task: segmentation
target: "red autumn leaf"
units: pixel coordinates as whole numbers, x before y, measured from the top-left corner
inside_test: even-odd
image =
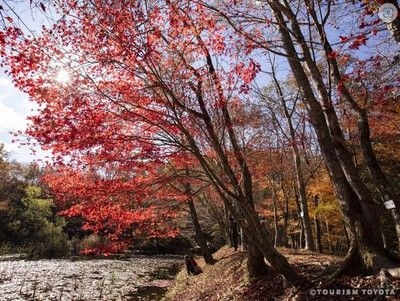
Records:
[[[352,41],[349,47],[351,49],[359,49],[360,46],[365,45],[368,39],[365,34],[360,34]]]

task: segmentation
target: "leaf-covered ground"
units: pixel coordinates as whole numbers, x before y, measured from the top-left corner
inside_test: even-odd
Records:
[[[214,258],[218,260],[213,266],[207,266],[201,258],[197,260],[203,271],[202,275],[188,276],[185,269],[178,273],[175,284],[164,297],[163,301],[174,301],[178,300],[193,301],[201,300],[216,301],[252,301],[283,300],[400,300],[400,280],[392,279],[390,286],[381,289],[379,275],[375,275],[360,277],[346,277],[327,283],[322,277],[336,268],[341,259],[340,257],[309,252],[280,249],[299,273],[311,281],[312,285],[294,289],[290,287],[284,288],[283,278],[278,274],[273,273],[255,283],[250,284],[246,275],[246,252],[235,252],[232,248],[224,247],[215,253]]]

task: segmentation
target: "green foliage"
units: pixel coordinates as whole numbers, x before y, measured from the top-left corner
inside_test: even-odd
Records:
[[[16,252],[13,246],[9,243],[4,243],[0,244],[0,256],[2,255],[6,255],[12,253],[16,253]]]
[[[62,225],[57,225],[56,223],[46,222],[45,226],[41,230],[37,235],[37,240],[32,244],[34,247],[30,253],[31,256],[44,257],[60,257],[69,254],[71,250],[71,243],[68,239],[67,234],[63,230]]]
[[[66,255],[71,252],[71,244],[64,230],[66,225],[65,219],[57,216],[57,209],[52,199],[45,195],[40,184],[40,176],[41,172],[38,166],[34,163],[25,165],[15,162],[11,162],[7,161],[7,155],[0,143],[0,254],[19,253],[23,252],[33,257],[58,257]]]
[[[25,196],[18,202],[14,203],[15,206],[12,207],[9,213],[11,218],[9,225],[10,230],[16,234],[20,239],[34,239],[41,231],[45,226],[47,221],[51,218],[53,202],[49,199],[40,199],[41,190],[40,187],[31,186],[27,186],[25,190]]]
[[[55,209],[54,203],[51,199],[41,198],[42,192],[40,187],[32,185],[28,185],[25,190],[25,196],[16,205],[18,206],[13,206],[9,212],[9,218],[8,229],[13,238],[13,242],[17,245],[24,245],[28,254],[34,257],[59,257],[69,253],[71,246],[67,235],[63,230],[65,223],[64,219],[54,215]]]

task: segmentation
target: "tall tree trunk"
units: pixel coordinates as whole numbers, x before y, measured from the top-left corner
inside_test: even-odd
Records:
[[[226,205],[225,207],[224,205],[225,222],[225,228],[226,241],[230,244],[228,245],[233,246],[233,243],[231,235],[230,216],[231,215],[229,210]]]
[[[268,274],[267,273],[271,270],[265,262],[264,255],[257,246],[248,239],[249,235],[246,233],[246,229],[240,228],[239,233],[236,234],[240,235],[241,247],[241,251],[247,251],[247,259],[246,263],[248,278],[249,276],[250,281],[255,281]],[[241,216],[244,214],[239,213],[235,210],[236,215],[235,219],[243,221],[243,219],[237,219],[237,216]],[[238,228],[238,224],[240,225],[240,223],[234,222],[234,227]],[[262,224],[263,227],[267,225]]]
[[[299,238],[299,249],[301,249],[305,248],[305,233],[303,220],[301,216],[299,218],[300,229]],[[301,215],[301,212],[300,213]]]
[[[308,281],[297,274],[290,265],[285,257],[274,248],[271,239],[271,235],[261,223],[258,215],[255,210],[252,197],[252,193],[248,193],[249,201],[241,192],[241,188],[237,180],[231,175],[232,171],[229,169],[229,165],[224,162],[228,162],[227,158],[223,158],[224,166],[228,171],[232,179],[231,182],[238,192],[239,196],[227,195],[225,188],[219,182],[212,169],[204,158],[194,139],[183,125],[179,124],[181,129],[185,136],[194,154],[199,161],[207,175],[212,182],[214,187],[223,200],[226,207],[234,216],[237,221],[248,237],[249,241],[256,246],[263,254],[265,258],[275,271],[283,275],[288,282],[297,285],[303,284]],[[215,146],[220,156],[223,157],[224,155],[221,148],[216,143]],[[251,175],[247,175],[243,177],[243,181],[251,181]],[[242,215],[239,215],[237,211],[240,211]],[[219,139],[213,138],[217,141]]]
[[[228,227],[228,223],[226,222],[228,219],[228,215],[225,219],[225,215],[226,211],[225,208],[221,208],[216,205],[209,195],[205,194],[200,194],[199,197],[199,201],[200,201],[202,205],[206,207],[208,213],[218,225],[219,231],[219,237],[222,238],[226,238],[226,242],[229,238]]]
[[[382,238],[376,226],[379,220],[376,214],[375,205],[367,192],[357,173],[350,157],[350,161],[342,140],[343,135],[337,122],[337,118],[332,107],[327,106],[323,109],[315,95],[311,84],[301,64],[289,30],[287,26],[287,21],[283,16],[281,10],[282,5],[279,1],[273,0],[271,6],[277,19],[284,47],[289,58],[288,61],[296,81],[303,94],[312,124],[316,132],[321,149],[340,204],[350,242],[350,248],[343,264],[333,276],[338,276],[344,273],[354,272],[354,266],[359,267],[359,272],[392,264],[385,256]],[[310,67],[314,67],[310,61],[311,56],[295,16],[289,7],[285,7],[286,12],[290,17],[289,21],[292,25],[292,30],[301,45],[305,59]],[[315,77],[317,89],[322,96],[327,94],[322,81]],[[309,71],[313,76],[318,77],[319,71],[313,69]]]
[[[255,244],[251,243],[249,243],[247,248],[248,252],[246,266],[247,264],[247,271],[250,281],[255,281],[267,275],[271,270],[271,269],[266,263],[264,257],[264,255]]]
[[[322,249],[321,232],[321,226],[319,218],[317,213],[316,212],[314,219],[315,228],[316,240],[316,250],[320,253],[324,252],[323,251]],[[317,195],[315,195],[314,200],[314,204],[316,208],[317,208],[319,200],[319,196]]]
[[[250,245],[256,246],[273,268],[284,276],[286,280],[293,284],[304,284],[305,279],[296,273],[289,264],[285,257],[274,248],[271,242],[271,237],[270,231],[265,225],[261,223],[253,205],[248,202],[240,202],[241,211],[246,218],[239,220],[242,228],[243,228],[247,238],[251,243]]]
[[[243,154],[243,151],[236,137],[230,115],[227,106],[222,107],[223,119],[229,140],[233,150],[232,154],[240,167],[240,181],[237,172],[233,168],[230,162],[230,158],[221,144],[221,140],[214,127],[213,122],[203,98],[202,85],[202,77],[198,77],[196,97],[201,113],[201,119],[204,125],[204,132],[207,134],[210,141],[223,170],[223,177],[220,177],[206,159],[197,142],[183,123],[177,118],[177,125],[186,139],[187,144],[193,154],[198,160],[206,174],[232,214],[241,226],[250,242],[256,246],[263,254],[266,259],[275,270],[283,275],[287,280],[293,284],[297,284],[304,283],[305,280],[295,272],[288,262],[286,258],[277,251],[273,246],[271,242],[271,235],[260,222],[259,217],[255,210],[253,199],[252,176]],[[213,65],[213,61],[206,47],[204,47],[207,65],[213,82],[217,90],[219,98],[221,104],[226,103],[224,96],[224,91],[222,87]],[[197,42],[202,43],[200,35]],[[239,216],[237,211],[243,213],[243,216]],[[225,184],[228,180],[228,186]]]
[[[397,239],[398,243],[398,248],[400,251],[400,203],[398,197],[395,192],[391,184],[388,180],[386,176],[383,172],[379,164],[372,146],[371,142],[369,124],[367,115],[365,111],[360,109],[357,113],[358,113],[358,125],[360,137],[360,142],[363,155],[366,164],[370,174],[373,180],[381,195],[381,200],[384,202],[391,200],[395,203],[395,208],[389,209],[392,217],[396,232]]]
[[[329,221],[326,215],[325,214],[325,218],[326,234],[327,240],[329,253],[333,252],[332,251],[332,248],[330,236],[330,230]]]
[[[304,248],[315,251],[315,247],[312,232],[311,224],[308,207],[306,191],[306,187],[304,179],[303,170],[301,162],[301,158],[299,148],[297,142],[296,136],[296,132],[292,121],[292,117],[287,107],[283,92],[277,79],[274,70],[272,72],[274,81],[281,103],[281,105],[289,127],[290,139],[295,166],[296,183],[299,196],[300,210],[300,215],[302,222],[304,234],[304,238],[305,244]]]
[[[245,251],[247,247],[246,237],[244,232],[243,228],[240,227],[240,231],[239,232],[240,236],[240,240],[239,242],[240,246],[240,250],[243,251]]]
[[[347,103],[356,112],[358,119],[359,139],[364,159],[370,173],[371,177],[381,194],[381,198],[384,203],[390,199],[396,204],[396,208],[391,209],[392,218],[395,226],[398,243],[398,247],[400,250],[400,204],[398,197],[381,169],[372,146],[371,141],[369,123],[367,113],[355,100],[350,92],[344,84],[342,90],[343,97]],[[345,173],[356,192],[362,200],[368,198],[370,194],[351,164],[348,163],[348,158],[350,155],[346,149],[344,140],[342,135],[338,135],[339,130],[333,130],[334,134],[334,139],[341,150],[337,155],[342,164]],[[308,0],[309,4],[307,8],[314,22],[322,42],[326,58],[330,68],[330,73],[332,80],[338,84],[342,79],[338,63],[336,59],[330,55],[333,50],[325,32],[323,25],[318,20],[317,14]],[[398,16],[395,21],[389,24],[388,27],[392,25],[395,30],[392,33],[396,40],[400,43],[400,19]],[[326,111],[330,113],[328,119],[332,126],[339,128],[337,119],[332,112],[332,108]],[[396,0],[388,0],[384,3],[390,3],[396,6],[397,10],[399,8]],[[313,74],[318,73],[314,68]]]
[[[274,247],[277,247],[279,243],[279,228],[278,221],[277,204],[276,196],[274,193],[273,202],[274,220]]]
[[[298,248],[300,249],[304,248],[304,239],[305,235],[304,230],[304,225],[303,220],[301,214],[302,212],[300,203],[299,199],[299,195],[296,186],[295,191],[295,198],[296,204],[298,209],[297,214],[298,221],[300,228],[298,243]]]
[[[288,247],[288,231],[289,213],[289,202],[287,197],[285,197],[285,209],[284,216],[283,233],[283,246]]]
[[[300,157],[299,152],[297,146],[293,148],[294,161],[295,159],[296,180],[299,192],[299,196],[300,210],[301,210],[300,215],[302,222],[304,233],[304,239],[305,243],[304,248],[306,249],[315,251],[314,241],[311,228],[311,224],[308,207],[307,200],[305,185],[302,169],[300,161]]]
[[[202,251],[202,255],[204,259],[207,264],[213,264],[216,262],[213,258],[212,253],[208,246],[204,233],[201,228],[201,226],[199,222],[197,212],[194,205],[193,198],[189,195],[188,202],[191,217],[195,231],[195,233],[196,239]],[[188,189],[190,189],[190,184],[187,184]]]
[[[287,231],[286,233],[287,227],[287,212],[283,212],[284,218],[284,224],[282,225],[279,224],[278,203],[277,204],[278,198],[278,196],[276,190],[274,186],[272,186],[273,196],[273,201],[274,223],[274,247],[279,247],[288,245],[287,244]],[[266,225],[263,219],[263,223],[266,227]]]

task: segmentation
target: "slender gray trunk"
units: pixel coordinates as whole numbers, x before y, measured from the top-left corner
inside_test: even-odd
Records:
[[[321,225],[320,220],[317,213],[316,212],[314,219],[315,230],[316,240],[316,250],[320,253],[324,252],[323,251],[322,246],[322,240]],[[314,197],[314,204],[316,208],[317,208],[319,201],[319,197],[320,196],[316,195]]]
[[[292,152],[294,160],[295,166],[296,183],[299,196],[300,210],[300,215],[302,222],[304,234],[304,238],[305,244],[304,248],[315,251],[314,239],[313,238],[311,224],[308,207],[306,189],[303,172],[303,168],[301,162],[301,158],[299,148],[297,142],[296,136],[296,132],[294,128],[291,116],[287,107],[283,92],[273,70],[273,76],[275,84],[284,113],[286,119],[288,123],[290,136],[290,141],[292,145]]]
[[[204,233],[201,228],[200,221],[199,223],[197,212],[194,205],[193,198],[189,195],[188,199],[188,203],[189,209],[195,232],[196,239],[201,249],[203,258],[207,264],[213,264],[216,262],[213,258],[212,253],[208,246]],[[190,184],[187,184],[188,191],[190,191]]]
[[[302,92],[306,103],[310,118],[316,132],[320,146],[340,203],[346,228],[350,241],[350,249],[343,264],[333,276],[337,276],[351,271],[356,263],[360,271],[375,266],[378,261],[382,264],[389,264],[384,254],[384,249],[381,234],[377,227],[379,220],[376,214],[375,205],[360,179],[359,175],[355,173],[355,168],[350,157],[349,161],[348,153],[342,139],[343,135],[337,122],[337,118],[332,107],[326,101],[324,110],[315,95],[311,84],[301,64],[292,39],[291,34],[287,27],[287,21],[283,17],[281,10],[282,3],[275,0],[270,2],[278,23],[283,45],[288,56],[288,61],[298,86]],[[285,11],[290,17],[291,28],[302,48],[304,56],[310,68],[310,72],[317,84],[317,89],[325,101],[327,92],[323,86],[324,82],[319,79],[319,72],[314,73],[314,66],[310,59],[308,46],[303,37],[295,16],[289,7],[285,7]]]
[[[398,247],[400,250],[400,204],[398,197],[381,169],[372,146],[371,141],[370,131],[368,118],[366,110],[361,107],[355,100],[350,92],[345,85],[342,88],[343,97],[357,115],[358,119],[359,139],[364,159],[372,179],[381,194],[381,199],[383,203],[391,199],[395,203],[396,207],[391,209],[390,212],[395,226],[398,243]],[[337,145],[337,149],[338,157],[341,161],[344,172],[355,191],[362,200],[369,199],[370,194],[368,190],[361,180],[348,158],[351,156],[346,149],[344,140],[342,135],[340,135],[338,130],[335,130],[333,136],[334,140]],[[318,20],[317,14],[308,0],[306,0],[308,3],[307,9],[312,17],[322,42],[325,53],[330,69],[330,74],[334,82],[339,83],[342,79],[337,60],[329,55],[333,50],[325,32],[323,25]],[[388,27],[392,26],[394,30],[392,34],[396,41],[400,42],[400,17],[397,17],[395,21],[388,24]],[[337,128],[339,127],[337,119],[332,112],[332,108],[326,111],[331,113],[329,119],[333,127]],[[396,6],[398,11],[399,8],[396,0],[388,0],[384,3],[390,3]]]

